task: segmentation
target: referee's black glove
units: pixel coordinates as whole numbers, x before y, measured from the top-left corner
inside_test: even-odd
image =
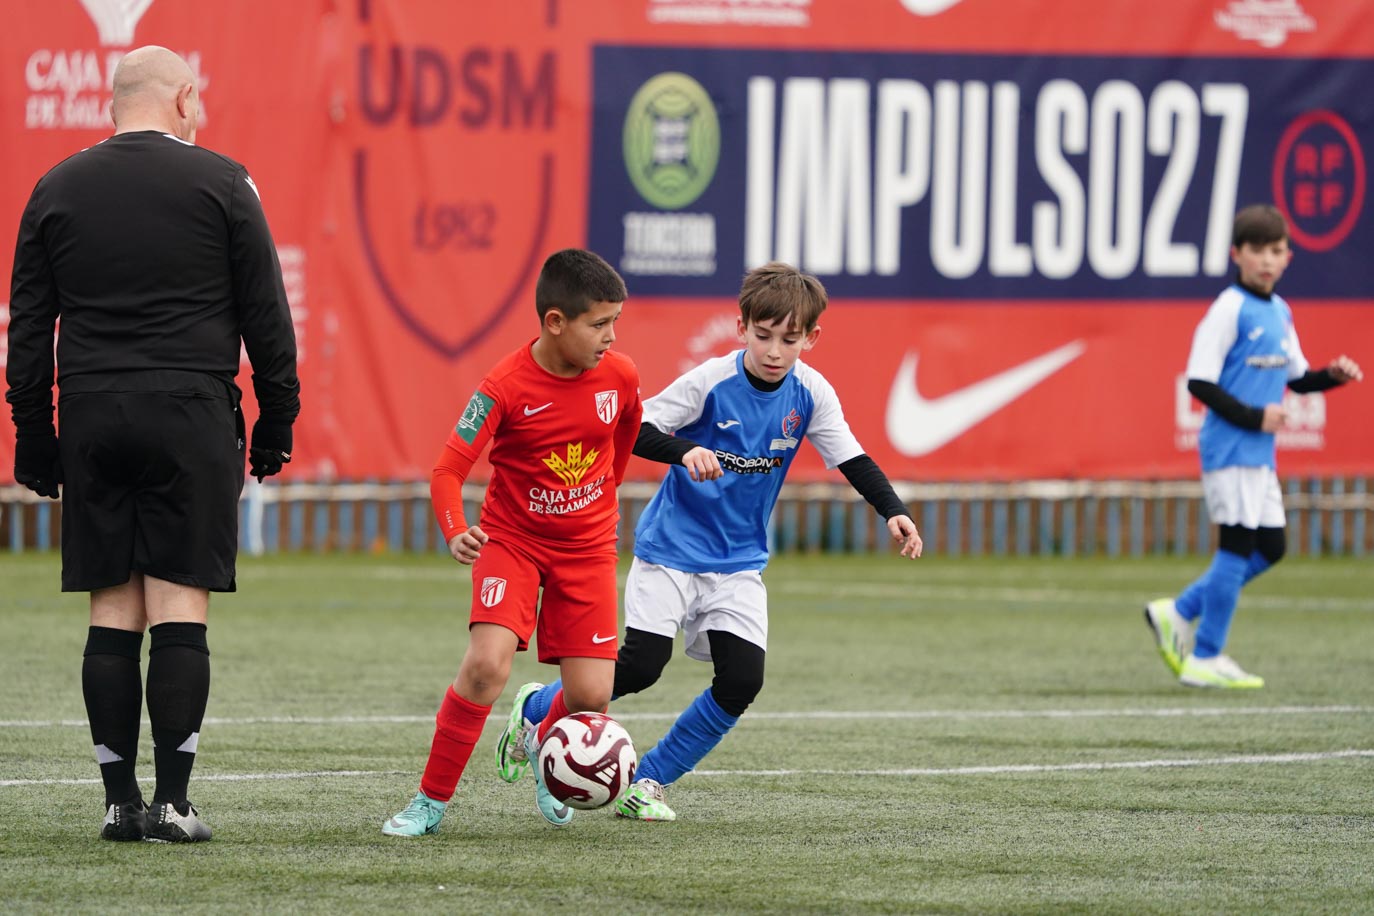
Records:
[[[59,495],[58,486],[63,479],[56,434],[47,433],[36,436],[21,436],[16,441],[14,465],[15,480],[41,496],[57,499]]]
[[[260,483],[265,477],[274,475],[280,472],[284,464],[289,463],[292,457],[293,440],[291,424],[259,418],[254,424],[249,453],[250,472]]]

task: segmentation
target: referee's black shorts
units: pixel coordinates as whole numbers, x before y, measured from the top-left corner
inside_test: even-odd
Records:
[[[133,571],[175,583],[218,591],[234,591],[238,535],[238,502],[244,481],[243,424],[237,405],[237,389],[220,378],[196,372],[161,370],[63,379],[59,401],[59,445],[64,477],[62,528],[62,591],[86,591],[125,584]]]

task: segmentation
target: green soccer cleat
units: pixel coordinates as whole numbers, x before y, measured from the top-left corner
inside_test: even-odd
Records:
[[[520,687],[514,699],[508,720],[496,746],[495,757],[498,774],[502,780],[508,783],[517,783],[531,763],[525,750],[524,741],[526,732],[535,726],[524,718],[523,709],[528,697],[545,686],[537,682],[529,682]]]
[[[1200,659],[1190,653],[1183,662],[1179,679],[1180,683],[1186,686],[1206,688],[1245,689],[1258,689],[1264,686],[1263,678],[1244,671],[1229,656],[1219,655],[1212,658]]]
[[[387,835],[409,837],[416,837],[436,833],[446,810],[447,804],[430,798],[422,792],[418,792],[406,808],[389,818],[382,826],[382,832]]]
[[[676,814],[664,801],[664,787],[655,780],[644,778],[636,781],[621,797],[615,806],[616,817],[652,822],[669,822],[676,820]]]
[[[1184,658],[1191,650],[1193,626],[1177,612],[1174,600],[1169,598],[1161,598],[1149,602],[1145,607],[1144,614],[1146,623],[1152,629],[1159,654],[1173,675],[1178,676],[1181,672]]]
[[[552,825],[558,827],[566,826],[573,818],[573,809],[559,801],[546,789],[538,763],[538,754],[537,727],[532,726],[527,729],[523,740],[526,759],[534,763],[533,769],[536,785],[536,807],[542,817]]]

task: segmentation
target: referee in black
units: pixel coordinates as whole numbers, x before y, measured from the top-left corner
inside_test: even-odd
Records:
[[[212,834],[186,796],[211,680],[206,632],[210,591],[234,591],[239,497],[244,481],[244,429],[236,384],[242,340],[251,364],[259,412],[248,453],[252,473],[262,480],[292,458],[292,424],[300,411],[295,338],[276,251],[255,186],[242,164],[193,144],[201,108],[196,77],[184,60],[164,47],[146,46],[125,55],[112,77],[114,135],[56,165],[37,183],[21,218],[11,284],[7,394],[16,430],[15,479],[40,495],[57,499],[62,484],[62,590],[90,592],[90,622],[82,670],[83,693],[105,789],[106,814],[101,835],[108,840],[204,841]],[[150,633],[146,696],[154,748],[156,783],[150,806],[145,804],[135,772],[143,694],[140,660],[145,629]],[[53,424],[54,336],[60,435]]]

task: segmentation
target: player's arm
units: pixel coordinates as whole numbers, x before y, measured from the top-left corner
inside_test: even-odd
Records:
[[[1255,431],[1265,430],[1266,409],[1245,404],[1227,392],[1214,382],[1189,377],[1187,385],[1189,393],[1224,420],[1240,428]],[[1280,405],[1268,405],[1276,408]]]
[[[902,545],[901,555],[913,558],[921,555],[923,544],[909,509],[897,495],[888,478],[877,464],[865,453],[838,464],[838,468],[853,488],[886,520],[889,531],[894,540]]]
[[[724,474],[714,451],[691,440],[674,435],[677,431],[700,419],[710,390],[720,380],[713,361],[709,361],[679,376],[661,392],[644,403],[644,417],[635,446],[635,454],[645,459],[686,468],[691,479],[698,482],[717,479]]]
[[[634,454],[645,459],[671,465],[681,465],[687,469],[692,480],[699,482],[717,479],[723,475],[718,459],[713,451],[686,438],[664,432],[648,421],[641,424],[634,448]]]
[[[480,388],[472,396],[462,416],[449,436],[437,459],[431,475],[431,501],[435,516],[451,555],[466,566],[474,563],[488,538],[480,527],[466,523],[463,506],[463,486],[475,462],[491,439],[500,419],[498,401]]]
[[[40,495],[56,499],[62,476],[53,417],[54,349],[55,325],[60,311],[48,256],[42,244],[35,199],[31,198],[22,216],[12,273],[6,378],[16,438],[14,479]]]
[[[643,415],[643,403],[639,396],[637,376],[633,386],[634,398],[622,411],[614,435],[614,446],[613,469],[614,479],[618,487],[623,482]]]
[[[1223,293],[1213,304],[1195,330],[1186,370],[1187,386],[1190,393],[1219,417],[1238,428],[1255,431],[1274,432],[1283,426],[1285,416],[1281,405],[1252,406],[1237,399],[1219,384],[1223,366],[1227,355],[1238,339],[1238,322],[1242,298],[1238,295]]]
[[[260,479],[278,473],[284,463],[290,462],[294,448],[292,426],[300,411],[296,340],[277,253],[256,189],[245,170],[235,174],[230,203],[230,255],[233,295],[239,315],[240,332],[253,371],[252,382],[259,411],[250,442],[251,472]]]
[[[909,510],[894,491],[886,475],[865,452],[847,423],[837,393],[827,380],[812,370],[804,381],[813,396],[815,405],[805,436],[817,449],[828,468],[838,468],[852,486],[886,520],[889,533],[901,546],[900,556],[915,558],[921,555],[923,543]]]
[[[1314,371],[1310,370],[1298,377],[1289,381],[1287,386],[1292,390],[1301,394],[1324,391],[1352,381],[1362,381],[1363,375],[1360,366],[1343,353],[1323,369]]]

